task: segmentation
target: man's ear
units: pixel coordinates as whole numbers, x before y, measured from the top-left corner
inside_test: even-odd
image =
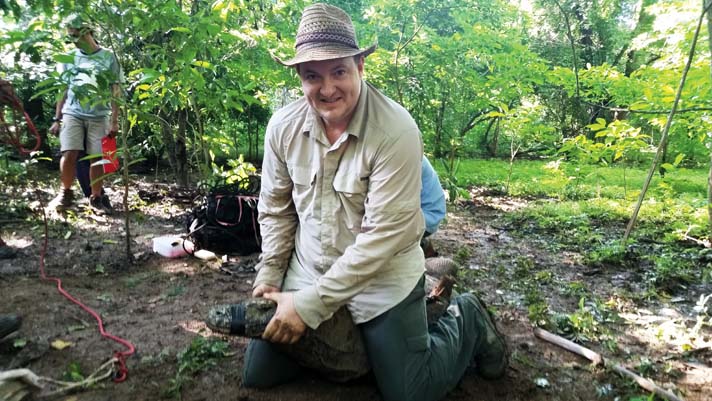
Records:
[[[365,57],[361,55],[358,60],[357,64],[357,68],[360,76],[362,77],[363,76],[363,72],[365,60]]]

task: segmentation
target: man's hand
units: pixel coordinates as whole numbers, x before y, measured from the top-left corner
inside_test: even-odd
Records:
[[[276,343],[293,344],[297,342],[305,332],[306,328],[305,324],[297,313],[294,304],[293,293],[271,292],[263,293],[264,298],[269,299],[277,303],[277,308],[275,313],[266,328],[262,336],[264,340]]]
[[[258,297],[262,297],[264,294],[274,292],[280,292],[280,289],[276,287],[265,284],[261,284],[254,288],[253,291],[252,296],[256,298]]]
[[[60,130],[60,124],[58,121],[54,121],[50,128],[51,129],[49,129],[52,134],[56,136],[59,134]]]
[[[109,138],[114,138],[117,134],[119,131],[119,125],[117,121],[112,121],[110,124],[108,135]]]

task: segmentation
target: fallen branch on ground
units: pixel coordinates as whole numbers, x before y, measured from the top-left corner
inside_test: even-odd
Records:
[[[589,349],[540,328],[534,328],[534,335],[539,338],[559,346],[567,350],[589,359],[595,365],[600,364],[610,369],[623,376],[630,378],[643,388],[653,393],[658,396],[671,401],[685,401],[670,391],[658,386],[652,381],[642,377],[622,366],[605,360],[601,355]]]

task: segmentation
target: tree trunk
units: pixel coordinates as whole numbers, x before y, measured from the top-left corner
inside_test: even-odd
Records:
[[[446,109],[446,100],[448,99],[449,91],[443,91],[441,98],[441,105],[437,112],[435,126],[435,130],[436,146],[435,157],[442,157],[442,145],[444,126],[444,116]]]
[[[704,7],[707,12],[708,43],[711,57],[710,62],[710,75],[712,79],[712,13],[709,9],[712,4],[712,0],[703,0]],[[708,202],[708,229],[711,234],[712,232],[712,152],[710,155],[710,167],[708,175],[708,186],[707,190]]]
[[[172,128],[170,122],[172,118],[169,114],[162,112],[159,114],[160,118],[161,131],[163,142],[165,146],[168,157],[170,167],[172,171],[176,171],[177,167],[177,163],[175,153],[175,142]]]
[[[556,5],[560,12],[565,23],[566,29],[566,35],[569,41],[571,47],[572,57],[572,68],[574,73],[575,79],[575,84],[576,102],[580,102],[580,87],[578,67],[578,59],[576,49],[576,42],[573,34],[571,25],[568,14],[558,0],[553,0],[554,4]]]
[[[580,34],[579,43],[583,50],[582,63],[585,67],[586,64],[596,65],[600,64],[594,59],[594,54],[593,31],[584,13],[581,9],[581,5],[578,3],[574,3],[572,13],[577,18]]]
[[[486,149],[488,145],[489,141],[489,135],[491,131],[493,126],[498,120],[497,118],[491,118],[489,122],[484,135],[482,142],[482,147]]]
[[[500,131],[500,120],[498,117],[497,120],[494,132],[493,138],[491,144],[489,148],[490,156],[492,157],[496,157],[497,153],[498,143]]]
[[[182,110],[178,114],[178,127],[175,144],[176,169],[175,167],[176,175],[176,180],[179,187],[184,188],[188,187],[188,166],[186,142],[187,120],[186,111]]]

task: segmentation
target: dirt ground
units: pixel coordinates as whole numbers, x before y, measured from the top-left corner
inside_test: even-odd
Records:
[[[212,305],[239,301],[249,295],[255,256],[235,258],[226,273],[215,263],[191,258],[167,259],[151,251],[153,237],[186,232],[181,216],[189,206],[190,194],[176,190],[162,180],[144,177],[131,186],[131,253],[136,262],[128,264],[124,239],[124,212],[105,218],[92,215],[82,204],[66,216],[51,214],[46,262],[47,275],[61,278],[64,289],[102,315],[106,330],[135,344],[136,352],[127,359],[128,379],[121,384],[106,380],[58,398],[65,400],[147,400],[170,399],[165,393],[177,371],[178,354],[197,336],[216,337],[229,342],[229,355],[211,367],[191,377],[180,393],[181,400],[337,400],[348,401],[381,399],[373,382],[368,378],[344,385],[330,383],[306,372],[301,380],[269,390],[242,389],[240,374],[247,340],[211,333],[203,321]],[[489,382],[468,374],[445,400],[625,400],[649,394],[635,384],[601,368],[590,365],[587,360],[534,337],[523,297],[510,282],[517,259],[523,256],[533,261],[532,271],[550,271],[555,279],[540,288],[552,310],[571,313],[577,309],[578,299],[565,296],[556,289],[578,279],[602,299],[615,299],[620,290],[635,290],[636,277],[625,272],[605,269],[591,273],[577,253],[552,250],[546,237],[517,238],[502,216],[526,203],[522,200],[482,197],[449,210],[447,221],[433,238],[440,255],[466,257],[464,286],[471,286],[497,311],[498,323],[506,335],[513,354],[505,379]],[[60,295],[54,283],[40,279],[39,263],[43,242],[43,227],[37,219],[8,219],[1,222],[0,236],[19,251],[16,259],[0,260],[0,313],[18,313],[25,318],[20,331],[0,344],[0,371],[24,366],[44,378],[65,379],[72,370],[87,376],[123,346],[102,338],[92,317]],[[584,345],[634,370],[645,360],[651,366],[646,375],[689,400],[712,400],[712,356],[710,327],[703,327],[692,340],[689,334],[696,321],[692,308],[701,295],[712,293],[710,286],[690,289],[686,294],[663,303],[652,301],[643,305],[620,302],[617,310],[624,319],[612,324],[619,350],[614,353],[600,343],[590,342]],[[123,194],[116,189],[108,191],[113,203],[120,206]],[[48,188],[38,190],[45,203],[51,199],[53,192]],[[34,203],[35,192],[16,193]],[[693,349],[682,347],[692,341]]]

